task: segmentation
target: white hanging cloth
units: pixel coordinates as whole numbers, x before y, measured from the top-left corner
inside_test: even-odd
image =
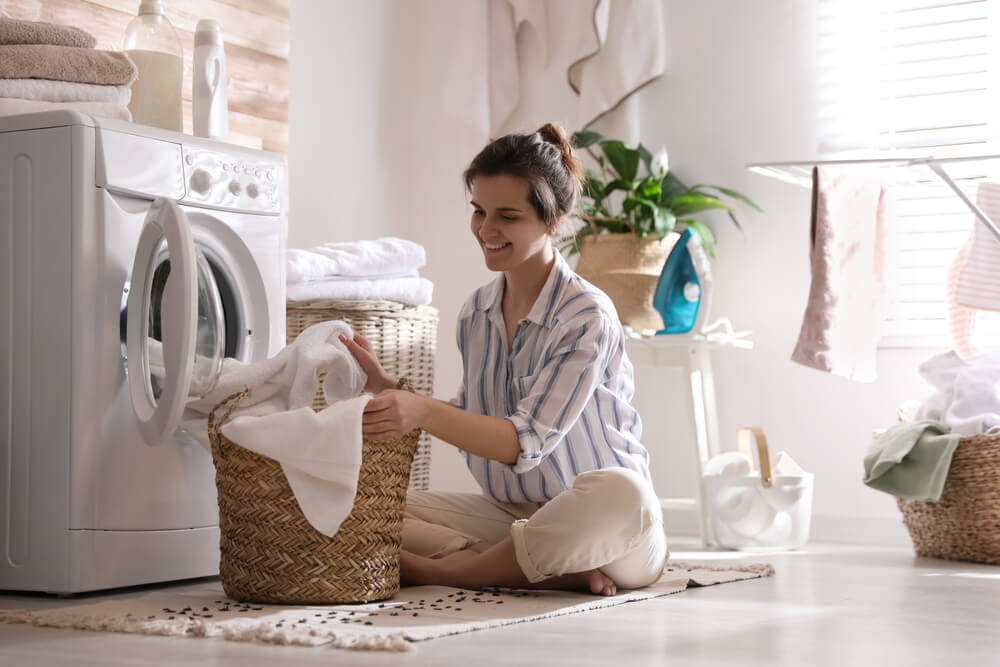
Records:
[[[573,131],[587,126],[666,71],[666,41],[661,1],[657,0],[484,0],[459,3],[454,22],[463,28],[455,31],[451,47],[455,54],[445,78],[444,107],[448,114],[494,138],[508,131],[533,129],[545,122],[554,121]]]

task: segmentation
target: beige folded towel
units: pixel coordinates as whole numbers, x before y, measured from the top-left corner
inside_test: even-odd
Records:
[[[76,47],[32,44],[0,45],[0,78],[34,78],[109,85],[129,85],[136,79],[137,73],[136,67],[125,53]]]
[[[124,85],[117,86],[81,83],[43,79],[0,79],[0,98],[12,98],[50,102],[100,102],[117,104],[127,106],[131,97],[131,87]]]
[[[96,38],[90,34],[76,27],[40,22],[13,19],[0,16],[0,45],[25,44],[42,44],[68,46],[94,49],[96,43]]]
[[[0,116],[21,114],[64,109],[71,110],[94,116],[128,121],[132,120],[131,114],[127,106],[101,102],[48,102],[9,98],[0,98]]]

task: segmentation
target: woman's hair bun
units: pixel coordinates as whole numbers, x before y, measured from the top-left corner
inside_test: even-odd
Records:
[[[546,123],[536,131],[542,139],[556,147],[562,155],[563,164],[568,173],[578,182],[582,182],[584,174],[582,166],[576,155],[571,143],[564,130],[560,127],[551,123]]]

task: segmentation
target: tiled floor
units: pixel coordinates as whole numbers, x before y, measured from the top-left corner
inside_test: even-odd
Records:
[[[351,652],[332,649],[284,647],[200,639],[166,638],[57,630],[0,624],[0,665],[276,665],[384,664],[403,665],[622,665],[819,665],[984,666],[1000,664],[1000,567],[915,558],[908,549],[839,545],[812,545],[798,552],[752,555],[727,552],[697,553],[694,544],[673,544],[673,558],[771,562],[777,570],[776,577],[685,591],[678,595],[590,612],[428,641],[408,653]],[[0,609],[44,607],[66,603],[45,596],[0,595]]]

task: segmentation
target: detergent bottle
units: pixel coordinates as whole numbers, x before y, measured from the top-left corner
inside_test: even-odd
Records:
[[[195,136],[207,137],[223,140],[228,139],[228,113],[226,61],[221,29],[217,21],[210,19],[203,19],[198,22],[194,39],[192,94],[193,131]]]
[[[163,0],[141,0],[138,15],[127,26],[122,47],[137,67],[138,77],[131,87],[131,99],[129,106],[134,122],[179,132],[183,129],[182,114],[183,47],[170,21],[163,15]]]

